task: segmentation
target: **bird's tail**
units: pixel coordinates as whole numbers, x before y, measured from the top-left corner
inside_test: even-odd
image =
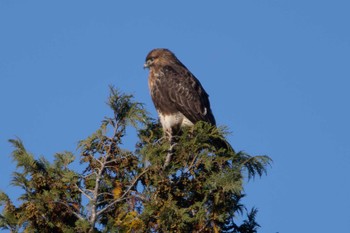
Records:
[[[222,149],[228,152],[233,152],[233,153],[235,152],[233,148],[227,140],[223,138],[215,138],[211,139],[211,142],[214,146],[217,151],[222,150]]]

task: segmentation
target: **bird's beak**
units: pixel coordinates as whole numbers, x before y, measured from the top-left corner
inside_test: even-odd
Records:
[[[150,67],[152,63],[152,61],[151,60],[147,60],[144,64],[144,69],[149,68],[150,68]]]

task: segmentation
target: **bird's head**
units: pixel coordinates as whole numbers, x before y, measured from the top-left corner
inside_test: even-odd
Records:
[[[160,66],[165,65],[169,63],[169,61],[173,61],[173,60],[177,61],[177,59],[176,57],[170,50],[162,48],[156,48],[158,49],[154,49],[148,53],[148,54],[145,61],[144,68],[149,68],[149,69],[156,66]]]

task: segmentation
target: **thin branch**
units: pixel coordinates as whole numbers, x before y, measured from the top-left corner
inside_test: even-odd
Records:
[[[93,175],[97,175],[97,174],[94,170],[93,172],[89,174],[82,177],[80,177],[84,179],[88,178],[88,177]]]
[[[112,169],[117,167],[115,165],[111,165],[109,166],[105,166],[105,168],[109,168]]]
[[[101,168],[99,170],[98,168],[98,173],[96,177],[96,181],[95,186],[93,192],[93,197],[91,200],[92,204],[91,211],[91,215],[89,221],[91,227],[89,231],[89,232],[93,232],[95,225],[96,220],[98,215],[97,208],[97,204],[98,192],[100,185],[100,181],[105,168],[104,167],[106,161],[106,157],[102,157],[103,161],[104,160],[103,164],[101,161],[97,160],[101,164]]]
[[[109,164],[117,162],[117,159],[113,159],[113,160],[108,161],[105,163],[105,167],[109,166],[107,165]]]
[[[197,159],[198,155],[199,154],[196,154],[193,159],[190,165],[187,170],[187,172],[191,170],[192,168],[193,166],[194,168],[194,165]]]
[[[90,189],[85,188],[85,190],[91,193],[93,193],[95,191]]]
[[[108,192],[107,192],[102,192],[104,193],[100,193],[96,196],[107,195],[113,196],[113,194]]]
[[[88,194],[83,190],[76,184],[75,183],[76,188],[85,196],[91,201],[92,201],[92,199],[90,195]],[[86,189],[86,190],[92,192],[90,190]]]
[[[138,193],[134,194],[136,198],[137,198],[145,202],[149,201],[149,199],[140,194],[136,194]]]
[[[109,208],[119,202],[123,200],[125,196],[129,193],[132,188],[137,182],[141,176],[145,174],[149,169],[147,169],[149,168],[145,169],[142,173],[137,176],[129,187],[124,193],[122,196],[106,206],[106,207],[97,212],[97,216],[103,213],[104,212]]]
[[[104,163],[102,163],[99,159],[95,159],[95,161],[96,161],[101,165],[101,169],[103,167]],[[100,169],[96,168],[99,172],[100,172]],[[104,158],[103,156],[102,158]]]
[[[102,201],[97,202],[97,205],[101,205],[102,204],[110,201],[114,199],[110,198],[109,199],[105,199]]]
[[[81,214],[76,212],[77,211],[72,210],[71,206],[70,206],[67,204],[63,202],[59,201],[53,201],[55,202],[63,205],[73,214],[78,218],[81,220],[85,220],[85,219]]]

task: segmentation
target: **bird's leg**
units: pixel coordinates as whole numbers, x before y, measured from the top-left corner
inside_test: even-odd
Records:
[[[166,158],[164,163],[163,168],[164,169],[168,166],[171,160],[174,153],[174,147],[175,147],[177,143],[175,141],[174,137],[171,132],[166,132],[168,137],[169,137],[170,141],[170,146],[168,150]]]
[[[174,146],[178,143],[174,143],[173,145],[172,143],[168,151],[165,162],[164,161],[163,169],[165,169],[169,164],[171,160],[174,153],[174,148],[173,150]]]
[[[156,141],[155,140],[154,144],[158,144],[159,143],[160,145],[163,140],[168,140],[168,139],[170,140],[172,133],[171,131],[167,130],[163,127],[163,136]]]

